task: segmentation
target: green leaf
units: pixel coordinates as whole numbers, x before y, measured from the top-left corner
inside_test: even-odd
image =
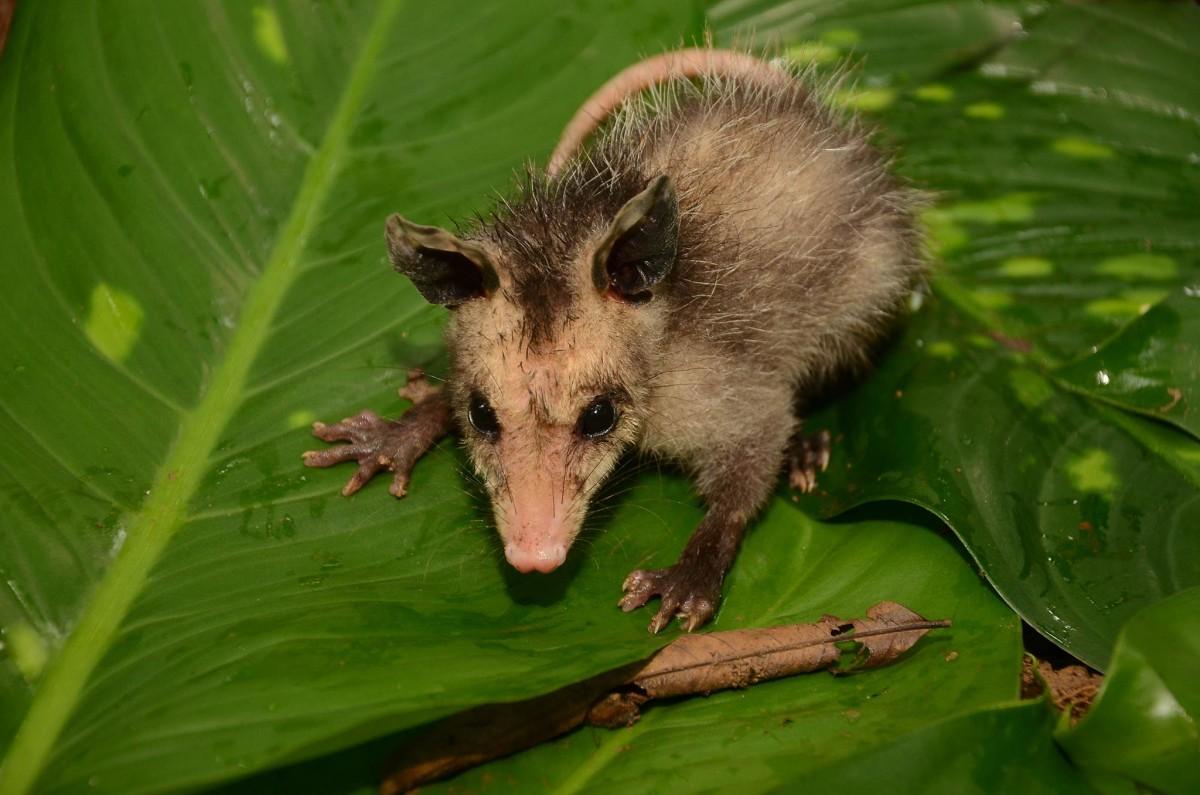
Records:
[[[1200,669],[1200,588],[1191,588],[1150,607],[1133,618],[1120,635],[1104,685],[1091,709],[1075,727],[1060,731],[1057,738],[1075,763],[1092,774],[1124,777],[1142,787],[1165,793],[1193,793],[1200,790],[1200,680],[1195,673]]]
[[[732,575],[716,629],[812,621],[824,613],[858,617],[878,597],[888,595],[929,618],[952,618],[953,627],[928,634],[900,662],[866,673],[838,677],[822,672],[647,708],[640,721],[628,730],[583,729],[562,739],[460,775],[444,786],[451,791],[487,789],[487,782],[505,782],[565,793],[585,791],[758,791],[782,784],[800,773],[853,757],[944,718],[1015,698],[1021,657],[1020,624],[959,554],[951,539],[920,525],[865,519],[849,524],[814,522],[780,499],[750,536]],[[419,741],[423,732],[419,728],[400,737],[245,782],[232,792],[292,791],[317,780],[319,791],[373,790],[385,759],[400,743]]]
[[[284,759],[313,755],[484,701],[528,696],[644,655],[661,643],[644,633],[645,616],[625,616],[613,607],[623,576],[663,540],[633,527],[663,521],[682,534],[695,512],[667,504],[662,521],[643,512],[619,521],[626,529],[581,550],[568,572],[535,584],[507,573],[448,443],[418,469],[409,499],[396,503],[379,483],[349,502],[335,495],[342,472],[312,474],[300,466],[299,453],[313,444],[306,424],[369,406],[394,413],[403,367],[437,359],[441,318],[384,261],[383,220],[394,209],[431,221],[479,208],[527,157],[549,152],[560,126],[586,94],[639,54],[676,41],[700,21],[690,9],[675,2],[615,12],[598,3],[535,2],[503,9],[483,2],[454,12],[386,0],[356,4],[21,4],[0,68],[0,195],[5,343],[0,349],[0,626],[3,632],[0,792],[162,791],[220,781]]]
[[[968,712],[868,746],[856,754],[829,764],[810,764],[802,755],[804,741],[795,744],[795,753],[765,758],[753,753],[769,743],[779,746],[793,738],[785,721],[764,708],[748,718],[734,715],[740,733],[708,728],[727,742],[722,746],[704,740],[696,746],[698,727],[678,726],[678,736],[661,735],[660,751],[676,765],[664,773],[656,769],[649,738],[633,730],[587,730],[568,739],[461,776],[428,791],[458,793],[528,791],[533,785],[546,792],[612,791],[604,777],[614,772],[631,792],[778,791],[782,789],[859,792],[889,789],[900,792],[945,793],[1088,793],[1099,791],[1116,795],[1133,795],[1138,790],[1118,779],[1090,779],[1071,765],[1053,742],[1054,715],[1041,701]],[[325,760],[256,778],[222,791],[223,795],[303,789],[343,795],[367,795],[377,791],[374,776],[391,747],[383,742]],[[699,758],[710,777],[691,776],[688,763]],[[624,735],[635,734],[630,745],[616,746]]]
[[[398,504],[375,483],[352,501],[335,496],[344,474],[304,472],[297,455],[312,444],[305,425],[368,407],[395,413],[394,390],[408,365],[442,366],[441,314],[390,272],[383,257],[381,220],[393,210],[438,223],[482,208],[528,157],[544,156],[577,103],[610,75],[645,54],[699,34],[703,20],[684,3],[615,8],[594,0],[438,7],[370,0],[352,4],[22,4],[0,66],[0,792],[148,792],[191,789],[323,754],[484,702],[527,698],[651,652],[644,614],[622,615],[612,605],[625,572],[636,566],[669,564],[700,515],[682,480],[641,475],[573,554],[567,570],[545,580],[510,574],[452,443],[443,444],[414,474],[411,495]],[[905,499],[944,515],[1001,594],[1042,630],[1093,663],[1107,657],[1120,621],[1161,596],[1200,582],[1195,534],[1200,458],[1194,439],[1081,393],[1069,370],[1171,291],[1194,284],[1197,268],[1197,10],[1187,5],[983,5],[972,0],[840,4],[725,1],[713,12],[721,36],[783,24],[784,50],[850,56],[862,65],[863,84],[838,99],[867,111],[898,151],[902,171],[937,194],[927,219],[943,259],[930,301],[875,377],[816,420],[844,434],[823,484],[826,511],[863,501]],[[777,500],[738,561],[717,626],[862,609],[877,598],[871,583],[891,583],[897,590],[939,585],[931,576],[945,548],[922,529],[867,520],[833,526],[865,546],[821,546],[816,525]],[[980,655],[975,669],[957,669],[925,647],[881,677],[945,670],[959,709],[1009,700],[1016,622],[1000,607],[946,610]],[[837,679],[776,684],[779,701],[758,708],[786,712],[794,687],[812,688],[813,703],[875,706]],[[914,731],[950,708],[926,679],[925,702],[897,689]],[[712,723],[738,702],[733,693],[679,711]],[[1167,356],[1148,363],[1170,385],[1188,359]],[[863,722],[864,755],[893,737]],[[1182,318],[1175,341],[1195,346],[1194,315]],[[836,726],[837,715],[817,711],[812,726]]]
[[[1133,411],[1170,422],[1200,438],[1200,401],[1197,397],[1200,392],[1200,286],[1175,292],[1132,322],[1095,352],[1057,371],[1056,378],[1087,395]],[[1109,261],[1110,267],[1117,263],[1132,270],[1147,264],[1169,262],[1148,257],[1136,256]]]
[[[1188,428],[1186,397],[1196,377],[1200,306],[1185,294],[1200,278],[1200,232],[1193,209],[1200,204],[1200,80],[1192,66],[1200,55],[1200,10],[1189,4],[1117,3],[1004,8],[1019,11],[1026,36],[999,41],[966,22],[979,9],[950,0],[931,4],[892,3],[873,9],[872,27],[902,40],[905,18],[919,9],[950,51],[973,53],[979,68],[941,74],[935,82],[856,45],[864,59],[861,86],[893,97],[874,108],[883,140],[902,153],[897,166],[936,200],[925,217],[939,262],[932,277],[933,297],[871,379],[809,421],[843,439],[815,505],[828,515],[870,500],[903,500],[927,507],[950,524],[1001,595],[1037,629],[1092,666],[1103,666],[1124,620],[1165,595],[1200,582],[1200,539],[1188,530],[1200,519],[1200,445],[1165,438],[1152,423],[1115,413],[1108,404],[1156,414]],[[726,41],[754,30],[759,39],[806,40],[793,23],[813,17],[815,27],[853,28],[867,12],[865,3],[836,4],[815,12],[806,4],[730,3],[716,5],[717,26]],[[1162,388],[1136,394],[1099,392],[1094,381],[1100,356],[1125,378],[1129,392],[1139,377],[1161,380]],[[1000,48],[980,58],[979,45],[989,41]]]
[[[1111,623],[1123,622],[1143,606],[1200,579],[1200,537],[1190,531],[1200,520],[1200,460],[1194,441],[1142,419],[1109,409],[1059,387],[1025,357],[980,334],[975,324],[936,298],[912,323],[867,384],[838,400],[812,420],[815,427],[833,427],[842,437],[823,476],[820,507],[833,514],[874,499],[910,501],[928,508],[952,525],[984,573],[1017,611],[1089,664],[1104,665]]]
[[[890,790],[900,792],[943,793],[957,795],[964,793],[1090,793],[1092,788],[1058,751],[1052,739],[1053,713],[1043,702],[1032,702],[969,713],[907,735],[859,757],[794,778],[792,785],[815,791],[869,792]]]
[[[980,3],[969,0],[944,0],[940,2],[915,2],[911,0],[842,0],[836,3],[813,1],[783,3],[778,0],[723,0],[713,3],[708,12],[719,39],[742,41],[751,36],[768,47],[780,47],[791,61],[839,68],[846,60],[861,68],[869,88],[881,89],[882,108],[888,106],[896,96],[889,86],[899,81],[920,82],[926,89],[922,95],[929,102],[945,102],[953,99],[953,91],[940,82],[925,83],[979,59],[1019,34],[1020,15],[1006,3]]]

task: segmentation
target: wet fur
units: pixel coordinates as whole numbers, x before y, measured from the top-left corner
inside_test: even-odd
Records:
[[[921,273],[920,241],[912,225],[916,196],[889,175],[886,162],[853,121],[830,109],[813,81],[764,64],[776,74],[757,80],[709,75],[698,81],[676,80],[621,108],[584,152],[567,162],[555,179],[531,171],[513,196],[468,236],[489,245],[510,280],[502,299],[513,307],[506,327],[498,328],[496,311],[459,312],[449,334],[458,359],[471,358],[480,344],[553,349],[566,337],[578,345],[580,332],[605,338],[590,355],[608,363],[606,378],[636,397],[639,448],[692,464],[754,439],[766,458],[777,456],[795,427],[791,412],[795,393],[846,368],[864,365],[872,342],[884,331]],[[679,254],[673,272],[649,304],[633,307],[597,297],[583,278],[589,255],[621,205],[663,172],[672,178],[680,205]]]

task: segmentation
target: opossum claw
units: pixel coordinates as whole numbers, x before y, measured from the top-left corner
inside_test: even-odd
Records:
[[[831,447],[831,438],[827,429],[813,434],[798,433],[793,437],[787,456],[789,475],[788,480],[791,487],[805,493],[812,493],[816,489],[818,473],[825,471],[829,463]]]
[[[677,615],[682,622],[685,630],[691,632],[702,626],[712,618],[719,596],[721,578],[699,567],[692,568],[677,564],[668,568],[655,570],[636,570],[630,573],[623,584],[624,595],[618,604],[624,612],[629,612],[644,605],[654,596],[659,596],[661,600],[660,608],[648,626],[650,633],[656,634],[666,627]]]
[[[399,421],[387,420],[368,410],[331,425],[318,422],[313,424],[313,435],[327,442],[345,441],[350,443],[319,451],[308,451],[303,454],[304,465],[312,467],[326,467],[352,460],[358,462],[358,468],[341,491],[345,497],[354,494],[383,469],[393,470],[394,476],[389,492],[397,498],[405,496],[411,471],[417,460],[442,436],[449,430],[450,410],[439,390],[425,385],[421,374],[414,372],[410,377],[410,387],[406,395],[416,398],[414,405]]]

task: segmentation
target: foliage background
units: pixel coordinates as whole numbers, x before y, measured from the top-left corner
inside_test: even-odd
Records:
[[[507,571],[451,441],[417,467],[410,496],[397,504],[378,483],[348,502],[335,493],[344,473],[301,470],[307,423],[368,407],[399,413],[394,388],[408,365],[441,366],[440,315],[385,266],[380,221],[393,209],[436,224],[483,208],[525,158],[545,158],[561,125],[590,90],[638,56],[704,35],[832,68],[849,57],[859,83],[834,97],[873,118],[900,171],[937,196],[927,220],[940,262],[928,297],[871,379],[812,419],[839,439],[821,494],[796,506],[782,489],[739,555],[715,629],[855,614],[884,597],[956,623],[896,667],[856,678],[807,677],[653,710],[629,732],[583,732],[444,785],[464,789],[764,789],[798,781],[990,792],[1198,788],[1197,587],[1200,583],[1200,451],[1197,416],[1200,164],[1200,10],[1187,3],[792,2],[463,4],[363,3],[22,4],[0,64],[0,317],[0,522],[0,792],[151,792],[206,788],[272,769],[235,787],[322,791],[369,790],[383,753],[433,719],[481,703],[526,698],[645,655],[663,642],[611,606],[629,568],[670,563],[701,513],[685,481],[672,473],[632,470],[562,573],[532,581]],[[1077,657],[1112,673],[1098,709],[1075,730],[1058,727],[1040,703],[1016,704],[1020,616]]]

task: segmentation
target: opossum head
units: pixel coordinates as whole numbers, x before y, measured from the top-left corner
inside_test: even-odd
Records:
[[[447,335],[452,361],[449,395],[472,462],[487,489],[508,561],[521,572],[549,572],[561,565],[583,522],[590,501],[625,449],[637,441],[657,347],[661,345],[666,318],[664,302],[654,300],[676,261],[678,210],[670,181],[665,176],[625,188],[609,184],[581,207],[564,214],[562,188],[549,183],[526,186],[526,194],[464,237],[392,216],[386,229],[390,256],[396,269],[409,277],[427,300],[452,308]]]

